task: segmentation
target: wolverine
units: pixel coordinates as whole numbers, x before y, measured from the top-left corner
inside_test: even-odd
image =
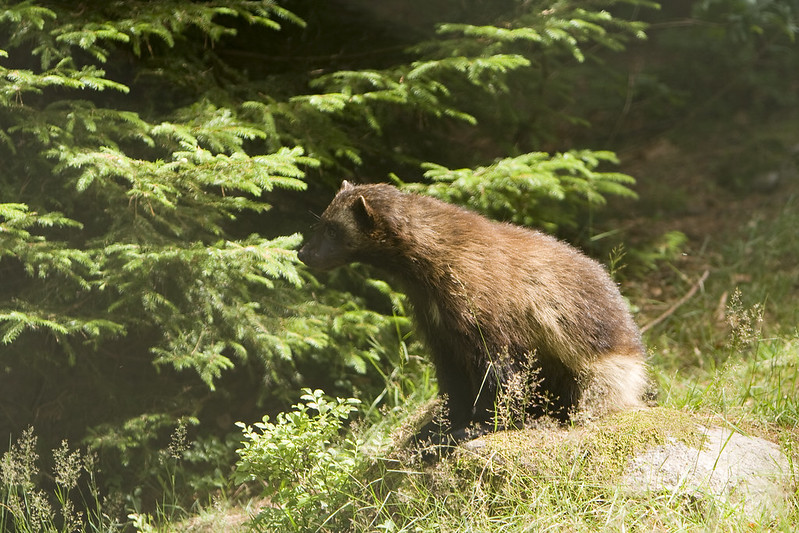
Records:
[[[509,384],[534,379],[537,393],[523,409],[534,416],[548,415],[563,421],[583,416],[592,417],[642,406],[647,382],[645,352],[639,331],[618,288],[604,268],[572,246],[544,233],[507,223],[495,222],[468,210],[425,196],[405,193],[388,184],[353,185],[345,181],[322,215],[316,230],[299,252],[299,259],[311,268],[324,270],[355,262],[374,266],[396,282],[410,299],[417,328],[432,355],[440,394],[446,399],[450,435],[471,427],[496,428],[494,415],[500,394],[515,394]]]

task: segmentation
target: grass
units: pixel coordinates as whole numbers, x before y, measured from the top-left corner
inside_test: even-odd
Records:
[[[52,452],[53,469],[51,473],[42,471],[37,450],[37,438],[32,428],[28,428],[0,459],[0,531],[8,531],[37,533],[50,532],[97,532],[114,531],[122,525],[115,517],[118,513],[113,502],[101,496],[96,480],[93,455],[70,449],[69,444],[65,441]]]
[[[674,315],[667,326],[652,332],[649,341],[653,354],[653,366],[657,371],[664,404],[680,408],[730,410],[790,429],[797,425],[799,410],[795,396],[799,380],[797,345],[799,336],[799,306],[796,302],[799,255],[794,239],[799,220],[795,197],[791,196],[770,218],[755,216],[728,241],[721,243],[718,252],[711,250],[707,254],[715,256],[713,274],[701,295]]]

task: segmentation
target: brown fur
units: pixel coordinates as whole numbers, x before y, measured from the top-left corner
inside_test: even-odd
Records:
[[[451,429],[458,430],[473,424],[490,423],[499,394],[531,367],[537,375],[539,392],[549,403],[530,402],[526,410],[537,415],[548,413],[564,420],[578,412],[593,415],[640,406],[646,385],[644,353],[639,332],[619,292],[604,268],[572,247],[540,232],[492,221],[470,211],[427,197],[402,193],[394,187],[384,184],[355,186],[346,182],[321,217],[320,228],[300,251],[299,258],[311,267],[327,269],[355,261],[377,266],[397,279],[413,303],[417,324],[433,355],[440,391],[447,396]]]

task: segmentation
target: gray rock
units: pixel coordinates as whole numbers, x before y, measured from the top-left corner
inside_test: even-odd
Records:
[[[702,445],[696,448],[675,440],[669,444],[652,446],[629,461],[621,483],[633,494],[662,491],[675,492],[697,498],[711,498],[738,511],[751,520],[772,520],[785,511],[793,476],[790,462],[777,445],[761,438],[746,436],[724,427],[702,428]]]

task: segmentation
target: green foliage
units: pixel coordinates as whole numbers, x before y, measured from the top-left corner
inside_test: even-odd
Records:
[[[770,0],[758,2],[751,2],[740,0],[702,0],[693,7],[694,16],[699,20],[709,24],[701,26],[705,30],[695,38],[706,40],[707,52],[722,62],[734,62],[745,65],[731,81],[732,87],[719,89],[730,94],[721,100],[734,104],[743,100],[759,109],[769,109],[776,105],[796,105],[796,91],[790,89],[796,82],[795,72],[799,69],[797,54],[799,27],[799,3],[795,0]]]
[[[632,273],[637,274],[654,271],[662,265],[671,263],[683,254],[688,241],[687,235],[679,231],[670,231],[656,237],[652,242],[646,243],[642,243],[633,250],[630,250],[627,259]]]
[[[344,423],[360,402],[352,398],[327,398],[321,390],[304,389],[301,403],[294,405],[292,411],[279,414],[273,423],[266,416],[253,427],[240,422],[236,424],[243,430],[242,447],[237,450],[239,457],[235,478],[239,483],[249,480],[265,482],[264,496],[270,498],[272,505],[265,507],[255,521],[263,531],[284,530],[306,531],[309,527],[319,527],[331,511],[346,501],[344,487],[352,481],[356,468],[366,459],[358,451],[359,442],[339,441],[338,437]]]
[[[31,233],[34,228],[73,227],[83,227],[79,222],[67,218],[57,212],[42,214],[31,212],[26,204],[0,204],[0,257],[16,258],[24,267],[27,275],[44,279],[53,275],[61,275],[69,278],[81,288],[87,288],[89,284],[87,278],[96,268],[89,255],[78,250],[67,249],[58,243],[48,242],[45,236]]]
[[[773,31],[793,42],[799,29],[796,25],[796,18],[799,5],[795,0],[769,0],[758,2],[753,2],[745,0],[700,0],[693,5],[694,13],[704,18],[716,18],[725,22],[725,25],[714,30],[718,35],[722,35],[731,41],[746,41],[769,32]]]
[[[85,251],[68,248],[63,243],[48,241],[44,235],[34,233],[45,228],[82,228],[81,224],[56,212],[41,214],[31,212],[26,204],[0,204],[0,259],[6,258],[17,262],[28,276],[46,283],[60,283],[79,292],[89,290],[99,267],[92,256]],[[92,338],[104,335],[114,336],[125,331],[123,326],[105,318],[86,318],[52,313],[48,305],[38,306],[25,302],[13,307],[7,306],[0,307],[0,342],[5,345],[13,343],[22,332],[40,330],[56,339],[70,355],[74,356],[69,340],[76,335]]]
[[[603,162],[617,163],[615,155],[609,152],[581,150],[554,155],[538,152],[500,160],[487,167],[452,170],[431,163],[426,165],[425,177],[436,183],[430,185],[416,184],[403,185],[406,190],[428,194],[450,202],[465,204],[494,218],[553,230],[562,225],[575,226],[575,215],[584,208],[606,204],[605,195],[618,195],[635,199],[635,193],[627,186],[634,183],[634,179],[621,173],[603,172],[595,170]]]
[[[685,120],[684,114],[671,112],[671,118],[662,112],[666,109],[690,109],[690,115],[717,118],[727,117],[733,108],[749,114],[770,113],[797,104],[795,87],[799,65],[797,60],[799,3],[794,0],[697,0],[686,6],[672,6],[663,2],[663,19],[652,21],[663,26],[651,35],[657,44],[654,58],[689,56],[694,60],[677,63],[653,61],[631,74],[629,101],[634,114],[640,113],[639,118],[660,116],[663,121]],[[678,17],[686,22],[679,24],[668,23]]]
[[[32,55],[41,57],[41,69],[3,69],[3,114],[11,156],[37,158],[42,181],[72,199],[60,202],[47,196],[31,197],[37,204],[60,203],[84,220],[80,222],[52,213],[36,217],[22,204],[3,205],[3,255],[22,263],[27,273],[52,289],[66,277],[81,289],[72,299],[65,294],[61,306],[28,300],[22,291],[15,296],[16,305],[2,314],[4,344],[12,343],[23,329],[48,329],[69,352],[74,337],[113,338],[146,321],[164,330],[165,345],[150,348],[160,361],[171,361],[177,368],[194,367],[210,387],[222,369],[233,365],[225,353],[246,354],[242,341],[249,339],[285,351],[280,335],[270,332],[263,318],[253,318],[250,286],[272,289],[281,278],[295,287],[301,283],[292,249],[300,241],[298,236],[270,240],[253,237],[236,242],[208,240],[226,233],[223,225],[245,211],[262,212],[270,207],[260,196],[277,188],[304,189],[302,167],[314,166],[317,160],[303,156],[301,147],[282,147],[271,153],[251,156],[244,151],[242,142],[263,139],[267,134],[239,119],[234,111],[202,102],[176,115],[177,120],[150,124],[133,111],[100,107],[88,100],[62,100],[49,104],[25,104],[26,93],[41,94],[54,86],[97,91],[112,87],[127,92],[128,87],[105,77],[105,72],[91,64],[75,67],[75,48],[85,51],[100,64],[109,61],[111,47],[157,35],[170,44],[189,26],[201,28],[212,41],[235,31],[214,21],[218,16],[243,16],[250,23],[276,26],[269,16],[289,13],[269,4],[246,2],[225,6],[184,4],[184,17],[174,17],[175,4],[154,6],[136,5],[140,20],[123,19],[105,23],[69,21],[68,16],[25,3],[7,9],[1,19],[15,24],[3,48],[14,58],[21,43],[33,43]],[[67,226],[75,230],[66,236],[71,243],[28,234],[27,228],[34,226]],[[215,322],[236,332],[223,341],[205,330]],[[87,213],[82,207],[87,194],[103,209]],[[62,316],[63,309],[79,307],[88,317]],[[240,307],[249,318],[236,325]],[[164,294],[165,289],[182,289],[183,294]],[[8,193],[14,182],[6,181],[4,187]],[[24,285],[40,293],[33,282]],[[16,146],[25,146],[26,154],[19,153]],[[238,296],[222,292],[233,289]]]
[[[419,46],[418,50],[437,58],[477,55],[490,57],[501,54],[526,63],[527,68],[511,72],[506,76],[484,81],[483,86],[496,97],[486,107],[484,98],[470,99],[469,93],[457,92],[455,98],[491,135],[501,154],[522,154],[536,150],[544,143],[560,144],[557,134],[566,123],[588,125],[584,104],[579,99],[590,99],[591,95],[580,94],[580,88],[592,70],[577,67],[581,64],[604,63],[600,58],[600,52],[623,50],[629,41],[645,39],[646,23],[634,19],[639,8],[657,9],[657,3],[641,0],[612,0],[586,3],[578,0],[560,0],[556,2],[536,0],[527,2],[514,13],[505,15],[492,25],[443,23],[438,26],[439,38]],[[625,5],[634,16],[628,18],[618,15],[625,11]],[[460,157],[468,161],[466,152]]]
[[[122,424],[101,426],[93,429],[88,440],[92,450],[106,450],[113,449],[119,453],[122,466],[129,466],[135,463],[134,454],[146,444],[157,439],[161,431],[165,428],[169,428],[175,424],[174,418],[164,413],[147,413],[128,420]],[[195,418],[188,417],[177,421],[181,425],[196,425],[200,422]]]
[[[250,301],[250,293],[259,288],[274,289],[276,281],[283,279],[296,286],[301,283],[296,267],[296,253],[287,249],[299,243],[299,235],[269,241],[254,236],[237,242],[222,242],[212,246],[197,244],[186,247],[163,247],[151,249],[133,244],[115,244],[104,249],[108,270],[120,276],[106,280],[109,285],[118,287],[119,299],[112,304],[111,310],[124,309],[138,316],[146,316],[160,324],[163,344],[152,347],[156,364],[168,363],[179,369],[193,367],[210,388],[223,369],[232,367],[233,363],[223,352],[246,358],[248,346],[258,346],[282,357],[290,357],[291,347],[285,335],[276,335],[266,327],[270,320],[280,320],[279,310],[271,305],[261,312],[259,303]]]

